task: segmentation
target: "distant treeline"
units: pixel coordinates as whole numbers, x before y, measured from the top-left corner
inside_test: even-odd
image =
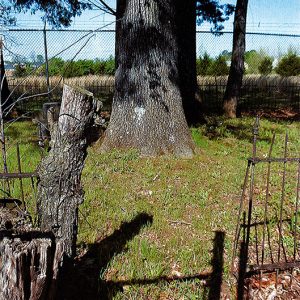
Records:
[[[291,50],[286,54],[277,59],[267,55],[264,51],[251,50],[245,53],[245,74],[257,74],[264,75],[277,74],[285,77],[290,76],[296,76],[300,75],[300,56],[295,52]],[[49,76],[62,76],[66,78],[93,75],[114,75],[115,71],[115,60],[112,56],[105,60],[98,59],[92,60],[82,59],[84,60],[70,61],[66,61],[61,58],[54,58],[49,60]],[[204,76],[221,76],[228,75],[231,61],[231,53],[227,51],[223,51],[218,57],[214,58],[207,53],[205,53],[196,60],[197,75]],[[38,65],[36,62],[25,62],[21,63],[15,63],[14,77],[24,77],[30,75],[45,76],[45,64],[40,62]]]
[[[290,51],[285,55],[281,56],[280,59],[274,59],[273,57],[269,56],[263,51],[252,50],[245,52],[245,74],[258,74],[262,75],[277,74],[285,77],[290,76],[295,76],[300,75],[300,57],[294,51]],[[231,53],[227,51],[223,51],[217,58],[210,57],[208,53],[205,53],[197,59],[197,75],[201,75],[204,76],[208,75],[215,76],[221,76],[228,75],[231,61]]]
[[[85,76],[90,75],[114,75],[115,71],[115,60],[112,56],[105,60],[96,59],[94,60],[88,60],[86,59],[74,61],[65,61],[61,58],[54,58],[49,60],[48,64],[48,68],[49,76],[62,76],[66,78],[75,77]],[[39,65],[39,67],[36,63],[28,62],[23,63],[15,63],[14,77],[24,77],[30,75],[45,76],[45,63]]]

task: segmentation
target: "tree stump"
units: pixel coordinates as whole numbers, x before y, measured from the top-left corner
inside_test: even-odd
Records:
[[[39,226],[42,230],[54,232],[56,238],[61,240],[65,254],[69,258],[73,258],[75,251],[77,232],[78,207],[83,201],[83,193],[80,181],[86,155],[87,146],[87,136],[94,119],[94,114],[97,106],[92,93],[85,90],[64,85],[62,100],[58,123],[56,126],[52,126],[52,132],[51,149],[47,157],[43,159],[37,171],[39,179],[37,197],[37,202]]]
[[[52,232],[43,232],[32,229],[31,224],[15,211],[5,208],[1,208],[0,213],[0,251],[1,255],[0,264],[0,300],[28,300],[55,299],[57,280],[63,257],[63,248],[60,242],[56,243]]]
[[[37,172],[39,177],[37,199],[39,230],[32,229],[31,222],[27,222],[19,208],[13,213],[7,208],[1,208],[0,213],[0,300],[25,300],[58,299],[57,291],[64,278],[64,271],[68,265],[68,261],[72,259],[75,253],[77,230],[78,205],[83,202],[83,193],[80,181],[86,155],[88,133],[94,120],[94,114],[99,106],[89,91],[64,85],[62,101],[58,123],[52,126],[52,147],[48,155],[42,160]]]

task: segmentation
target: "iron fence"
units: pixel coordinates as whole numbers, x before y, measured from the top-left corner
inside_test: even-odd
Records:
[[[98,30],[94,31],[82,30],[74,30],[12,29],[2,33],[5,39],[4,53],[6,70],[11,91],[14,91],[13,97],[17,99],[22,95],[28,96],[37,94],[39,96],[18,102],[23,111],[40,109],[44,101],[50,101],[46,95],[47,89],[46,69],[44,65],[45,61],[45,49],[47,49],[50,79],[51,100],[57,101],[61,98],[62,83],[73,80],[72,76],[77,74],[78,70],[70,61],[87,60],[97,62],[96,70],[86,65],[80,67],[82,76],[76,80],[78,84],[93,92],[96,97],[100,98],[110,107],[114,89],[114,81],[112,76],[114,71],[115,35],[114,30]],[[300,77],[289,78],[283,78],[278,75],[274,71],[281,57],[289,52],[300,53],[300,35],[286,35],[258,33],[246,33],[246,60],[245,67],[246,75],[244,80],[239,108],[243,110],[247,109],[272,108],[287,106],[299,109],[300,105]],[[207,53],[212,67],[208,73],[198,77],[198,83],[204,109],[208,112],[218,112],[222,105],[222,101],[227,81],[227,76],[221,73],[227,70],[230,63],[230,53],[232,46],[232,32],[225,32],[221,35],[214,35],[210,32],[198,32],[196,38],[196,45],[198,73],[201,62]],[[265,57],[271,58],[273,71],[268,75],[261,75],[259,67]],[[216,61],[221,55],[224,61],[219,65]]]

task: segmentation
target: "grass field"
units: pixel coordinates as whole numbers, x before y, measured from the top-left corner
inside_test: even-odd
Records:
[[[82,178],[85,192],[85,202],[79,207],[80,226],[78,238],[78,254],[77,263],[84,275],[81,279],[82,283],[89,282],[90,286],[84,290],[82,285],[78,286],[88,299],[93,296],[93,280],[98,280],[103,295],[108,299],[210,299],[212,290],[206,286],[204,275],[221,266],[222,274],[222,294],[234,299],[235,283],[229,271],[239,200],[248,159],[252,150],[252,133],[253,117],[226,121],[216,118],[211,118],[206,125],[191,129],[197,147],[195,157],[186,160],[173,157],[140,158],[135,150],[124,152],[116,151],[105,154],[100,154],[97,143],[89,148],[88,155]],[[258,156],[265,156],[268,152],[273,132],[278,134],[274,149],[274,156],[283,156],[283,143],[285,132],[289,131],[289,156],[300,157],[300,126],[299,122],[261,120],[260,139],[258,143]],[[27,122],[13,125],[8,133],[11,137],[10,142],[19,138],[21,144],[27,144],[30,135],[34,135],[34,128]],[[27,146],[23,146],[23,160],[39,156],[36,146],[27,150]],[[28,135],[26,139],[22,139],[23,133]],[[31,129],[22,130],[26,126]]]

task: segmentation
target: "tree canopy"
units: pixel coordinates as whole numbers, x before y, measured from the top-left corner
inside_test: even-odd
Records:
[[[106,1],[102,0],[97,1],[99,4],[91,0],[86,0],[82,1],[76,0],[64,0],[60,1],[52,0],[47,1],[45,0],[0,0],[1,7],[0,16],[0,21],[5,25],[10,25],[17,20],[12,15],[13,12],[28,12],[34,14],[38,11],[46,13],[41,19],[48,22],[52,27],[70,26],[73,17],[81,15],[82,11],[88,9],[97,8],[111,14],[115,14],[114,10],[108,5]],[[234,6],[230,4],[220,4],[218,0],[195,0],[196,13],[197,17],[197,25],[200,25],[205,22],[211,23],[213,27],[211,28],[212,32],[217,33],[221,31],[224,27],[222,23],[227,20],[234,11]]]
[[[13,10],[15,9],[9,5],[8,5],[7,1],[0,0],[0,26],[4,26],[6,27],[10,25],[14,25],[16,21],[16,19],[13,15]]]
[[[228,17],[233,13],[235,8],[234,5],[228,4],[222,4],[224,5],[219,4],[219,1],[213,0],[196,0],[196,5],[197,25],[201,25],[204,22],[208,22],[212,24],[213,26],[211,29],[212,32],[217,33],[224,29],[224,26],[221,24],[230,18]]]
[[[8,20],[12,18],[11,16],[13,11],[19,13],[24,12],[24,13],[29,11],[30,13],[34,14],[38,11],[46,13],[42,18],[43,20],[48,22],[51,25],[55,27],[65,26],[69,26],[72,22],[72,18],[81,14],[83,10],[88,9],[92,7],[91,3],[82,1],[74,0],[66,0],[62,1],[50,0],[7,0],[1,2],[4,20]]]

